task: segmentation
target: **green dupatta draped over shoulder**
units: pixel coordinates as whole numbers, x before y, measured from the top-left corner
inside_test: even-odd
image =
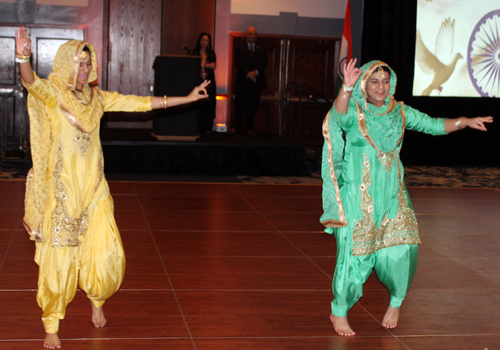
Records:
[[[345,143],[342,128],[330,117],[333,109],[335,108],[333,104],[332,108],[325,118],[323,123],[322,132],[325,140],[322,155],[323,160],[328,160],[322,162],[323,192],[323,203],[324,213],[321,217],[320,221],[326,228],[325,232],[334,233],[332,228],[339,227],[343,227],[347,225],[347,221],[339,189],[343,182],[342,174]],[[363,73],[356,83],[352,93],[352,97],[349,102],[349,108],[353,108],[366,114],[393,115],[401,114],[401,105],[396,102],[393,97],[396,88],[397,78],[395,73],[391,68],[390,87],[390,92],[385,101],[384,105],[379,108],[367,102],[366,83],[371,74],[377,70],[379,66],[389,66],[381,61],[371,61],[361,67]]]

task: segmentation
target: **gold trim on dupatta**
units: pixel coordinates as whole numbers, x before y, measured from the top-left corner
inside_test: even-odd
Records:
[[[339,212],[339,220],[335,220],[331,219],[320,222],[326,227],[334,227],[334,228],[347,226],[348,223],[346,217],[341,198],[340,193],[339,187],[337,179],[335,175],[335,171],[333,161],[331,139],[330,135],[329,120],[329,113],[327,113],[322,126],[322,132],[326,142],[328,151],[328,161],[331,179],[333,184],[335,188],[336,201],[338,206]]]
[[[38,221],[39,223],[37,228],[33,228],[33,227],[28,221],[26,215],[23,218],[23,225],[32,239],[37,242],[44,242],[43,229],[42,231],[43,218],[42,211],[38,210],[37,203],[33,187],[34,171],[32,167],[28,172],[26,180],[25,200],[25,213],[27,210],[27,206],[32,206],[31,210],[37,215],[38,213]]]

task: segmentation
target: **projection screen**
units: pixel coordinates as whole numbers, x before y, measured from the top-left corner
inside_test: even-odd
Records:
[[[418,0],[417,15],[417,27],[413,96],[470,97],[500,97],[500,1],[496,0]]]

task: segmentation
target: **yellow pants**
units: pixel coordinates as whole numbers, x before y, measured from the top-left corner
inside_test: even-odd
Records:
[[[98,202],[90,218],[88,228],[85,236],[80,236],[81,244],[76,247],[52,247],[50,233],[48,231],[44,242],[36,243],[35,261],[39,266],[39,272],[37,301],[43,312],[42,319],[46,333],[57,333],[59,328],[59,320],[64,319],[67,305],[73,300],[78,287],[87,293],[88,297],[96,307],[101,307],[119,288],[122,284],[125,272],[125,256],[121,239],[114,219],[112,198],[109,197]]]

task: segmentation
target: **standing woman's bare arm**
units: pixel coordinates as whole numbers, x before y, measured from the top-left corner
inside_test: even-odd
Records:
[[[15,34],[16,40],[16,62],[18,62],[22,79],[28,84],[32,84],[34,80],[34,76],[30,61],[31,53],[31,39],[27,36],[25,27],[19,27],[19,31],[16,30]]]

